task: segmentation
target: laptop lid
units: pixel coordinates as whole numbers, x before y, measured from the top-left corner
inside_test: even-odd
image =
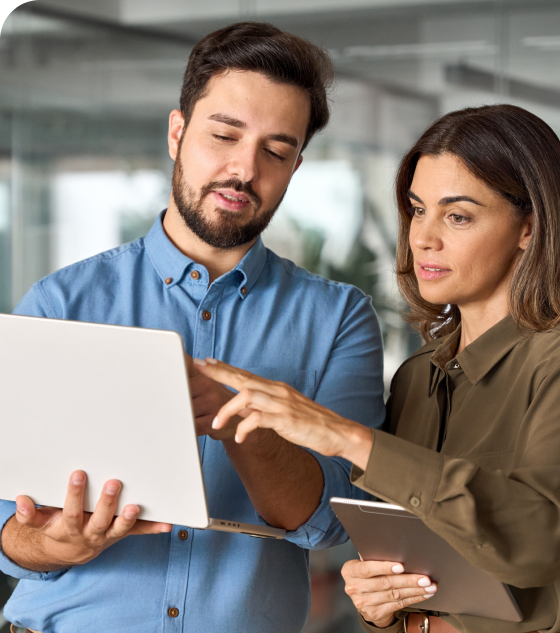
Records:
[[[209,520],[181,336],[174,332],[0,314],[0,407],[3,453],[0,462],[0,498],[10,500],[21,494],[29,495],[37,504],[63,507],[69,475],[78,468],[89,475],[84,504],[86,511],[93,511],[105,481],[114,477],[124,483],[117,512],[130,502],[141,507],[139,518],[199,528],[208,528]]]

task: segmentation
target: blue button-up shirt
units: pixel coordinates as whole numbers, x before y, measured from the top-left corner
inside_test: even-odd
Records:
[[[146,237],[58,271],[35,284],[16,308],[16,314],[172,330],[182,334],[186,352],[195,358],[214,357],[268,378],[283,381],[339,414],[374,428],[383,421],[382,344],[377,320],[368,297],[354,287],[322,279],[273,254],[259,239],[236,267],[209,285],[208,271],[175,248],[163,231],[162,214]],[[50,573],[37,573],[21,568],[1,553],[0,570],[21,580],[4,610],[6,620],[45,633],[179,633],[216,633],[224,629],[232,633],[296,633],[304,626],[311,602],[307,550],[337,545],[348,539],[329,506],[330,496],[359,497],[362,493],[349,483],[349,465],[343,460],[314,455],[322,468],[325,485],[320,505],[310,519],[283,541],[254,539],[245,535],[189,529],[186,541],[177,535],[185,526],[175,526],[169,534],[125,537],[85,565]],[[242,522],[261,522],[221,442],[205,437],[198,438],[210,516]],[[15,513],[15,503],[0,500],[0,527]],[[168,615],[169,608],[178,608],[178,617]],[[134,434],[134,420],[130,421],[130,432]],[[45,455],[45,469],[51,456]]]

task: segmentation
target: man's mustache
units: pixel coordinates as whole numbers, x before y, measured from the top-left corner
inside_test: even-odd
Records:
[[[237,179],[230,179],[226,181],[213,181],[202,186],[200,200],[202,200],[211,192],[218,189],[232,189],[238,192],[246,194],[249,199],[257,211],[263,203],[260,198],[253,188],[250,182],[243,182]]]

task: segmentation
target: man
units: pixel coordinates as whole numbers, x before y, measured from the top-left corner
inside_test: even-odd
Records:
[[[147,237],[66,268],[36,283],[15,311],[20,314],[174,330],[182,334],[189,357],[216,357],[271,379],[281,380],[345,416],[376,427],[383,419],[381,338],[370,300],[357,289],[318,278],[266,250],[259,237],[279,205],[310,138],[328,122],[326,89],[333,72],[326,53],[309,43],[266,24],[241,23],[209,35],[193,49],[185,75],[180,109],[170,113],[169,146],[175,165],[171,201]],[[120,481],[107,482],[94,514],[82,513],[82,499],[86,476],[81,470],[71,474],[65,509],[35,508],[28,496],[0,504],[2,555],[0,569],[22,580],[4,611],[6,619],[40,633],[169,632],[215,633],[221,630],[243,633],[289,633],[301,630],[308,614],[310,596],[306,548],[326,548],[347,539],[327,503],[331,496],[353,496],[346,463],[312,454],[264,430],[241,445],[234,442],[235,425],[214,434],[212,418],[233,393],[198,374],[190,363],[190,379],[210,514],[247,522],[258,520],[289,530],[286,541],[279,542],[137,521],[138,507],[130,504],[114,519]]]

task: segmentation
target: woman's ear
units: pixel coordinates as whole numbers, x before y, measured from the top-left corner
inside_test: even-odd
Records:
[[[522,250],[526,250],[531,240],[533,231],[533,214],[531,214],[523,220],[519,246]]]

